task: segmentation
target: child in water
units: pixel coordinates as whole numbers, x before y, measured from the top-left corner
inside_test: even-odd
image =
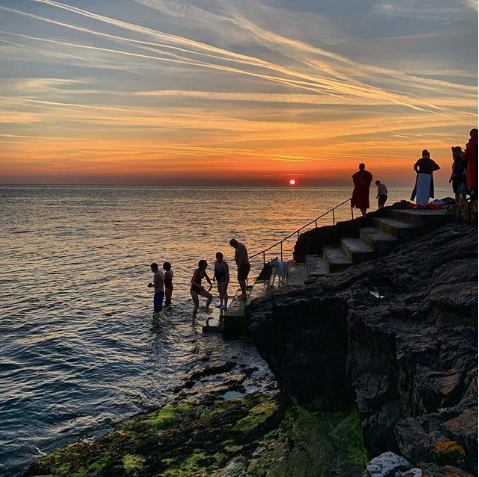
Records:
[[[165,298],[165,306],[170,306],[171,304],[171,300],[173,289],[173,282],[172,284],[173,277],[173,273],[171,269],[171,265],[168,261],[163,263],[164,276]]]

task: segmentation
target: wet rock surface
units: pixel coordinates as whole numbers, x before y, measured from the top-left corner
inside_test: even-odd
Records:
[[[73,477],[124,477],[157,476],[180,477],[271,477],[317,475],[352,477],[359,476],[367,463],[357,411],[349,409],[332,412],[308,411],[296,405],[279,389],[271,372],[253,347],[231,345],[232,353],[221,355],[210,350],[199,354],[182,386],[175,389],[175,396],[163,406],[119,423],[109,432],[94,440],[84,440],[60,449],[32,464],[24,475],[28,477],[38,476]]]
[[[261,353],[288,394],[310,409],[336,409],[353,404],[358,410],[366,445],[370,458],[390,450],[401,455],[428,475],[447,475],[446,468],[452,469],[450,475],[477,474],[477,227],[454,221],[412,242],[401,245],[389,255],[323,278],[316,283],[294,291],[279,290],[270,297],[252,302],[248,312],[255,341]]]

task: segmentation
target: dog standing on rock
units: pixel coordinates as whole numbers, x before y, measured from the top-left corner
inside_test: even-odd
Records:
[[[276,276],[278,276],[278,286],[286,284],[286,280],[288,275],[289,268],[292,263],[294,263],[294,260],[284,261],[280,261],[277,256],[276,258],[270,260],[269,264],[272,268],[273,272],[273,279],[271,285],[274,286]]]

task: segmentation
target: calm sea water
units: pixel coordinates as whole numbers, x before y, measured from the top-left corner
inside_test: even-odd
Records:
[[[133,187],[0,186],[0,476],[18,475],[34,458],[59,446],[103,428],[120,419],[164,401],[173,388],[180,383],[199,349],[204,346],[232,347],[217,337],[202,337],[200,330],[205,318],[201,314],[196,327],[191,320],[192,304],[189,295],[189,281],[199,258],[213,263],[215,252],[222,251],[234,270],[233,250],[228,244],[232,236],[246,244],[251,254],[262,250],[350,196],[351,189],[213,189]],[[167,314],[168,326],[160,331],[152,325],[152,291],[146,287],[151,278],[149,263],[167,261],[172,263],[175,287],[172,310]],[[392,189],[389,202],[408,198],[410,189]],[[337,211],[336,219],[350,219],[351,213],[347,205]],[[440,197],[452,194],[442,188],[436,195]],[[268,253],[268,259],[277,256],[279,248]],[[293,238],[284,249],[291,250],[295,243]],[[331,224],[330,216],[318,224]],[[262,265],[259,260],[252,265],[258,270]]]

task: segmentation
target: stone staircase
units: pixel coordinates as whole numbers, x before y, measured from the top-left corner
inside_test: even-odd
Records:
[[[389,209],[387,218],[373,218],[374,227],[359,228],[359,238],[349,237],[341,237],[339,246],[324,246],[321,255],[307,255],[304,266],[304,275],[307,281],[313,281],[318,277],[342,271],[356,264],[362,263],[387,253],[394,249],[398,244],[419,236],[431,229],[440,225],[453,218],[450,214],[443,210],[415,209]]]
[[[306,255],[304,263],[295,263],[290,266],[286,286],[299,287],[314,281],[318,278],[330,274],[340,272],[354,265],[359,264],[388,253],[401,243],[423,234],[434,228],[439,226],[452,219],[452,215],[443,210],[393,209],[388,209],[386,217],[373,217],[374,226],[359,228],[358,233],[359,237],[342,237],[338,246],[329,245],[322,248],[322,255]],[[245,302],[237,300],[240,290],[236,294],[230,302],[226,311],[215,310],[209,318],[203,328],[203,332],[220,332],[227,338],[233,338],[246,334],[248,327],[245,310],[252,299],[266,295],[272,288],[268,281],[256,280],[253,286],[247,287],[248,298]]]

